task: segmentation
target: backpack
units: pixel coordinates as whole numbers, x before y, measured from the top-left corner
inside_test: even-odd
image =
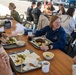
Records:
[[[11,28],[11,22],[9,21],[5,21],[4,28],[8,29]]]

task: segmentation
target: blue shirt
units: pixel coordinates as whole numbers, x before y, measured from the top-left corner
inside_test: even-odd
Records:
[[[61,27],[56,30],[51,30],[53,29],[49,26],[47,26],[42,29],[37,31],[35,34],[36,37],[41,36],[46,34],[46,38],[52,41],[54,43],[50,43],[53,45],[53,49],[59,49],[65,52],[65,48],[66,38],[66,34],[63,28]]]

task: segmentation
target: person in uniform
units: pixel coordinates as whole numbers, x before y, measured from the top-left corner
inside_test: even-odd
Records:
[[[15,10],[16,8],[15,4],[13,3],[9,3],[9,10],[11,10],[11,17],[15,20],[20,23],[22,23],[20,17],[19,13]]]

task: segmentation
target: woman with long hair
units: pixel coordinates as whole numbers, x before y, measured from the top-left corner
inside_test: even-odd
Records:
[[[66,34],[71,35],[72,31],[73,32],[75,28],[75,23],[73,17],[75,10],[74,8],[68,8],[68,9],[65,15],[61,15],[61,25],[64,29],[66,33]]]
[[[65,14],[65,10],[63,4],[60,4],[58,5],[59,9],[57,12],[60,16],[61,15]]]

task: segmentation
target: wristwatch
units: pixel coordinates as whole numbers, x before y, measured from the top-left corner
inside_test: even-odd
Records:
[[[49,44],[48,47],[49,49],[53,49],[53,45],[51,44]]]
[[[50,51],[50,43],[48,46],[48,47]]]

